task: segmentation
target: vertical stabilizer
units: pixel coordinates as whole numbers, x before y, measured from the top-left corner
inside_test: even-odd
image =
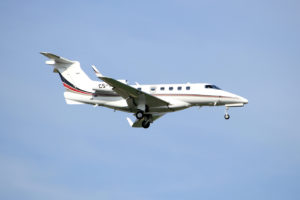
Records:
[[[50,59],[46,61],[46,64],[51,65],[54,67],[54,72],[60,73],[59,74],[61,79],[66,89],[75,92],[83,94],[92,94],[93,82],[80,67],[80,63],[77,61],[72,61],[62,57],[55,55],[51,53],[43,52],[40,53]]]

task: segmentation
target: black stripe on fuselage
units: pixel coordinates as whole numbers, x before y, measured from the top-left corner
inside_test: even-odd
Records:
[[[111,97],[115,97],[119,96],[119,95],[115,93],[114,95],[114,93],[112,94],[107,93],[101,94],[102,93],[98,91],[94,93],[89,92],[81,89],[77,87],[66,79],[59,71],[58,73],[59,75],[63,83],[64,83],[70,86],[71,87],[83,92],[92,94],[92,95],[96,97],[99,96]]]
[[[59,75],[63,83],[64,83],[70,86],[71,87],[72,87],[80,91],[88,93],[92,93],[81,89],[77,87],[66,79],[59,71],[58,73]]]

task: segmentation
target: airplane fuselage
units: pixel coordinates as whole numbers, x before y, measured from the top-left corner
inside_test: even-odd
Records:
[[[158,97],[166,101],[172,103],[168,106],[165,106],[149,108],[148,113],[164,112],[172,112],[194,106],[213,106],[236,105],[236,106],[248,103],[248,100],[242,97],[220,89],[213,85],[205,83],[186,83],[184,84],[170,84],[132,85],[130,86],[132,87]],[[123,111],[136,113],[137,109],[133,109],[129,107],[127,101],[116,93],[112,89],[107,83],[95,81],[93,91],[87,94],[77,91],[77,95],[70,87],[65,93],[65,98],[73,101],[107,107]]]

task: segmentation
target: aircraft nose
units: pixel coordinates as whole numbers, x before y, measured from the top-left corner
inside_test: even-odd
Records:
[[[239,97],[241,102],[242,103],[247,104],[248,102],[248,100],[247,99],[243,97]]]

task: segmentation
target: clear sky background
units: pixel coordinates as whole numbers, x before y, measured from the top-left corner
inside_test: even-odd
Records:
[[[295,0],[207,1],[190,1],[186,0],[162,1],[26,1],[1,0],[0,5],[0,55],[1,65],[0,82],[1,86],[0,111],[0,199],[7,200],[51,199],[154,200],[210,199],[249,200],[257,199],[292,200],[300,199],[300,135],[299,122],[300,26],[300,2]],[[89,65],[94,64],[106,75],[119,79],[128,79],[132,84],[136,81],[141,84],[164,83],[208,82],[247,98],[250,103],[243,108],[230,109],[231,119],[224,121],[224,107],[193,108],[167,115],[155,122],[148,130],[130,128],[126,120],[127,113],[118,112],[105,108],[96,108],[87,105],[75,106],[66,105],[63,96],[64,89],[57,74],[52,73],[52,69],[43,62],[47,59],[38,53],[48,51],[81,62],[81,66],[91,78],[96,79]]]

